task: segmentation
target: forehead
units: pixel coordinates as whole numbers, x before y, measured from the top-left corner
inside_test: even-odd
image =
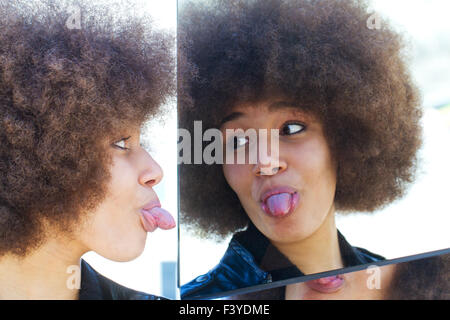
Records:
[[[124,123],[119,127],[118,127],[114,134],[120,136],[124,136],[131,135],[133,136],[140,135],[141,129],[141,125],[139,124],[134,123],[130,124],[131,123]]]

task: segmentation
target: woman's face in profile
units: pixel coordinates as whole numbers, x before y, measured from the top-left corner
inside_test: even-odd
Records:
[[[322,124],[313,116],[287,106],[283,108],[269,108],[275,103],[279,105],[284,103],[276,100],[250,105],[235,106],[232,111],[233,116],[226,117],[227,121],[221,127],[227,146],[232,142],[235,149],[246,148],[246,153],[256,147],[242,139],[237,139],[232,135],[226,135],[226,129],[267,129],[268,134],[273,129],[279,129],[279,157],[277,166],[266,165],[269,161],[258,155],[258,161],[255,165],[248,162],[244,164],[223,164],[224,175],[229,185],[237,195],[244,209],[255,226],[267,237],[274,242],[284,243],[294,241],[300,241],[306,238],[316,231],[330,214],[334,212],[334,200],[336,184],[336,168],[328,144],[324,135]],[[268,137],[267,155],[272,156],[270,142],[270,137]]]
[[[94,211],[87,214],[85,223],[78,233],[78,238],[88,250],[92,250],[108,259],[116,261],[130,261],[141,254],[145,246],[147,230],[151,231],[142,215],[143,208],[159,206],[159,201],[153,187],[159,183],[163,176],[162,169],[140,145],[140,129],[129,130],[125,136],[111,142],[110,149],[112,155],[111,178],[108,184],[108,191],[106,197]]]

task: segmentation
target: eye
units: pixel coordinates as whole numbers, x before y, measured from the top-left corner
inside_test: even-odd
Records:
[[[243,146],[248,143],[248,138],[244,136],[235,136],[231,139],[230,143],[234,150],[235,150]]]
[[[128,150],[131,148],[127,148],[125,145],[126,145],[126,141],[131,137],[126,137],[128,138],[124,138],[118,141],[113,143],[114,146],[121,149],[122,150]]]
[[[305,125],[302,124],[297,122],[293,122],[295,123],[288,123],[283,125],[280,131],[280,134],[283,135],[291,135],[299,133],[306,129]]]

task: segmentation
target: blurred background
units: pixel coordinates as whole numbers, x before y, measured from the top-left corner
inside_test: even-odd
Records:
[[[405,197],[381,211],[369,214],[353,214],[345,216],[337,215],[337,227],[352,245],[362,247],[391,259],[442,249],[450,247],[450,206],[449,201],[450,191],[450,26],[448,19],[450,8],[450,0],[372,0],[371,9],[389,21],[397,30],[405,35],[409,45],[408,55],[413,76],[422,94],[424,113],[423,123],[424,131],[424,144],[420,154],[421,162],[418,178]],[[180,285],[184,284],[199,275],[207,272],[217,264],[226,250],[229,239],[222,239],[218,242],[195,238],[181,225],[180,234]]]

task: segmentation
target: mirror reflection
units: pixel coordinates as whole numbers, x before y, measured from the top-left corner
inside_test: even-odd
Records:
[[[226,298],[233,300],[359,300],[448,300],[450,296],[449,279],[450,274],[449,265],[450,254],[449,253],[421,259],[382,266],[370,266],[363,270],[297,283],[282,287],[236,295]]]
[[[179,86],[178,97],[179,127],[185,130],[179,143],[180,214],[182,221],[180,244],[181,299],[211,296],[232,290],[333,270],[446,248],[450,241],[443,228],[448,222],[444,191],[449,171],[435,160],[449,157],[438,143],[450,133],[439,114],[443,108],[431,108],[450,98],[444,93],[430,90],[417,80],[417,65],[431,67],[423,61],[437,58],[411,45],[407,32],[379,13],[367,1],[236,0],[232,1],[180,1],[178,25],[179,47]],[[204,239],[212,239],[220,244],[207,244]],[[415,65],[409,58],[416,53]],[[443,77],[440,81],[450,83],[450,79]]]

